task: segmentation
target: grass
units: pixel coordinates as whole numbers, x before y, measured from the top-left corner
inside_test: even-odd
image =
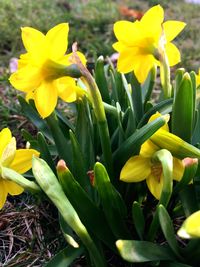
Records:
[[[166,13],[166,19],[182,20],[186,22],[187,26],[176,42],[181,51],[182,57],[182,61],[179,65],[180,67],[184,66],[188,70],[194,69],[196,72],[200,65],[199,59],[200,51],[199,27],[200,21],[199,15],[200,11],[200,5],[185,4],[183,0],[174,1],[140,0],[126,0],[122,1],[100,0],[73,0],[69,1],[61,0],[20,0],[16,1],[10,0],[1,0],[0,15],[1,27],[0,34],[0,114],[1,128],[8,126],[15,132],[13,132],[18,138],[18,143],[22,141],[19,136],[19,130],[25,126],[32,131],[33,130],[21,113],[18,104],[16,96],[18,92],[11,88],[7,81],[9,74],[7,67],[10,58],[19,56],[24,50],[21,40],[20,31],[20,27],[29,26],[36,28],[45,33],[48,29],[61,22],[69,22],[70,26],[69,43],[78,42],[80,50],[84,52],[89,60],[89,62],[93,62],[95,57],[102,54],[105,56],[113,54],[112,44],[115,40],[113,33],[113,23],[119,19],[130,19],[132,18],[120,15],[119,8],[121,5],[142,10],[147,10],[149,6],[160,3],[165,7]],[[25,194],[16,198],[9,198],[7,204],[0,213],[1,220],[0,225],[0,261],[5,266],[13,267],[26,266],[43,266],[58,250],[64,246],[64,241],[61,234],[58,229],[57,214],[54,214],[52,207],[46,202],[38,204],[29,194]]]

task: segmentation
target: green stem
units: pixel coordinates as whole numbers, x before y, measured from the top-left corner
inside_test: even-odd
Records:
[[[173,158],[171,154],[168,150],[164,149],[162,149],[155,153],[152,160],[158,162],[162,163],[163,179],[163,187],[160,199],[158,204],[157,206],[158,208],[161,203],[166,208],[168,204],[172,193],[172,189],[173,169]],[[147,236],[147,240],[152,241],[153,241],[154,238],[156,233],[159,226],[159,225],[158,209],[157,208],[153,219]]]
[[[28,190],[33,193],[40,193],[41,191],[40,187],[34,182],[27,179],[20,174],[11,169],[4,167],[2,167],[1,170],[1,174],[3,178],[4,179],[12,181],[19,185],[25,189]]]
[[[112,154],[111,145],[108,126],[103,103],[101,95],[96,83],[94,79],[90,73],[87,69],[82,63],[76,53],[76,47],[73,47],[74,53],[74,58],[84,78],[84,79],[88,86],[89,93],[91,98],[95,116],[97,120],[97,124],[98,126],[101,144],[103,155],[103,157],[105,165],[110,177],[113,177],[113,165]]]
[[[103,101],[104,108],[106,113],[111,114],[116,118],[118,119],[118,113],[117,108],[111,105],[104,102]],[[122,116],[124,116],[124,112],[120,111],[122,112]]]
[[[160,56],[160,60],[161,64],[160,69],[161,82],[164,94],[165,99],[170,98],[171,98],[172,90],[172,88],[170,80],[170,69],[168,59],[165,51],[162,51],[161,55]]]

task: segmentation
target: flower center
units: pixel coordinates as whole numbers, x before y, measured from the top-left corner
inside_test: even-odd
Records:
[[[160,181],[160,180],[162,173],[162,165],[159,163],[154,164],[156,163],[154,163],[151,168],[151,173],[158,181],[159,183]]]

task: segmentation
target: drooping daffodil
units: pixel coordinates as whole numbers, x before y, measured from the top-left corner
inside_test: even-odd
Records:
[[[1,169],[2,167],[6,167],[12,169],[21,174],[22,174],[28,171],[32,166],[32,155],[39,156],[39,152],[33,149],[16,149],[16,139],[12,136],[11,132],[8,128],[4,128],[0,133],[0,209],[4,206],[8,194],[12,195],[17,195],[21,194],[24,190],[22,187],[15,183],[15,182],[4,179],[1,174]]]
[[[69,27],[68,23],[61,23],[49,30],[46,35],[36,29],[29,27],[22,27],[22,40],[27,53],[21,55],[18,61],[18,68],[16,72],[11,75],[10,80],[11,84],[17,89],[26,93],[26,99],[34,99],[36,107],[42,118],[45,118],[52,113],[56,106],[58,97],[67,102],[72,102],[76,100],[76,90],[79,89],[74,78],[67,76],[65,72],[66,67],[73,64],[72,53],[66,54],[68,43],[68,37]],[[86,60],[83,54],[79,52],[77,52],[80,59],[85,65]]]
[[[144,82],[149,72],[153,66],[160,66],[160,60],[163,49],[165,53],[167,55],[170,66],[173,66],[180,62],[180,53],[178,49],[171,41],[182,31],[186,24],[184,22],[176,21],[168,21],[164,22],[164,13],[163,9],[160,5],[156,5],[148,10],[143,16],[140,21],[136,20],[135,22],[125,21],[119,21],[114,24],[114,31],[115,35],[118,40],[113,46],[116,51],[119,52],[119,58],[117,64],[118,71],[122,73],[127,73],[134,71],[135,75],[140,83]]]
[[[140,154],[132,157],[128,160],[122,169],[120,175],[120,180],[126,182],[138,182],[142,181],[146,179],[147,186],[154,197],[159,200],[162,192],[163,184],[163,173],[162,166],[160,162],[155,162],[153,159],[154,154],[162,148],[156,145],[149,139],[141,147]],[[184,166],[183,161],[175,157],[173,157],[173,180],[180,181],[183,175],[184,171]],[[161,115],[158,112],[151,117],[149,121],[152,121]],[[169,131],[167,123],[161,127],[161,130]]]

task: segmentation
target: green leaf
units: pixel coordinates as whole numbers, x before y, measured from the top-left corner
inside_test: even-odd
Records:
[[[98,208],[96,204],[91,200],[86,192],[74,178],[71,172],[67,169],[62,168],[59,172],[59,164],[57,168],[58,170],[58,177],[61,185],[66,195],[76,210],[81,219],[88,229],[96,236],[101,240],[109,247],[115,251],[114,244],[115,239],[111,232],[111,230],[108,225],[104,214],[102,210]]]
[[[116,243],[119,252],[123,259],[129,262],[149,262],[156,261],[173,260],[174,258],[173,254],[170,251],[170,250],[163,246],[158,245],[151,242],[145,241],[125,240],[118,240]]]
[[[157,71],[157,67],[155,66],[154,66],[149,73],[147,78],[143,85],[142,84],[142,88],[143,98],[144,106],[146,109],[146,105],[150,99],[155,83]]]
[[[141,240],[143,239],[144,230],[145,226],[145,220],[142,209],[141,208],[140,204],[136,201],[134,201],[132,207],[132,216],[133,222],[135,226],[136,231]]]
[[[60,127],[58,119],[55,113],[53,112],[51,115],[46,118],[47,123],[51,131],[56,147],[60,158],[64,159],[67,164],[71,167],[72,166],[71,153],[71,148],[69,142],[67,138],[63,133]]]
[[[140,146],[156,132],[159,128],[163,126],[166,122],[164,117],[160,117],[147,124],[135,132],[124,142],[122,144],[114,153],[113,155],[113,159],[114,165],[118,172],[121,168],[130,157],[139,152]]]
[[[83,100],[78,101],[77,106],[77,113],[78,111],[77,118],[75,132],[75,134],[79,144],[80,144],[81,150],[85,158],[87,169],[92,169],[93,166],[95,161],[94,150],[94,128],[93,123],[87,101],[83,99]]]
[[[195,145],[200,142],[200,134],[199,136],[200,130],[200,103],[199,103],[196,110],[195,115],[195,127],[193,133],[192,140],[192,144]]]
[[[99,194],[105,215],[107,219],[109,225],[116,237],[117,238],[121,238],[125,237],[126,238],[130,237],[129,231],[128,230],[125,224],[126,212],[126,207],[124,202],[120,194],[119,193],[111,183],[108,175],[104,166],[100,163],[96,163],[94,168],[95,176],[95,187],[96,187]]]
[[[136,121],[138,122],[142,119],[144,112],[144,108],[142,98],[142,90],[141,86],[136,77],[134,73],[133,72],[127,77],[129,77],[129,81],[131,85],[132,89],[132,99],[135,113]]]
[[[95,69],[95,80],[100,91],[103,101],[104,101],[109,104],[111,103],[111,101],[109,93],[108,85],[105,73],[104,66],[104,60],[103,56],[101,56],[97,59]]]
[[[48,146],[44,137],[42,133],[38,132],[38,133],[37,137],[40,150],[40,157],[46,161],[55,174],[56,174],[56,170],[55,165],[52,159]]]
[[[173,99],[171,98],[172,99],[167,99],[160,102],[148,110],[144,115],[141,120],[138,124],[137,126],[138,130],[140,128],[147,123],[150,117],[158,111],[158,112],[162,114],[166,114],[171,112],[172,108]]]
[[[55,175],[45,161],[39,158],[33,157],[33,161],[32,168],[34,176],[41,188],[47,195],[51,200],[58,210],[63,217],[66,222],[74,231],[79,237],[83,243],[86,247],[90,255],[90,256],[96,267],[102,267],[106,266],[104,258],[100,251],[98,249],[94,241],[91,237],[86,228],[81,221],[76,211],[65,194]]]
[[[180,191],[179,196],[181,200],[182,205],[186,216],[187,217],[199,209],[198,203],[196,195],[195,188],[193,184],[190,184],[186,186],[181,190],[183,191]]]
[[[177,256],[180,258],[182,258],[180,255],[180,253],[173,226],[173,224],[169,215],[167,211],[163,205],[159,205],[158,210],[158,214],[161,227],[161,228],[166,239],[168,243],[172,250],[175,254]]]
[[[71,266],[71,265],[75,259],[76,259],[82,255],[84,251],[84,248],[82,247],[76,248],[70,247],[66,247],[66,248],[57,253],[46,265],[45,263],[45,267],[66,267]]]
[[[62,123],[66,126],[66,130],[64,131],[68,132],[69,129],[72,129],[70,130],[75,131],[75,128],[73,124],[58,110],[55,110],[56,115]]]
[[[70,132],[70,138],[72,146],[72,150],[73,164],[72,169],[77,181],[78,181],[82,188],[83,187],[87,193],[91,191],[91,186],[89,178],[87,174],[87,172],[85,160],[79,144],[77,139],[76,138],[75,134],[71,131]]]
[[[18,99],[21,106],[23,112],[28,119],[44,134],[49,140],[53,141],[53,139],[51,133],[48,128],[47,124],[46,124],[45,120],[42,119],[39,115],[37,111],[28,103],[26,101],[23,97],[19,96],[18,95]]]
[[[185,73],[183,76],[182,80],[179,87],[177,88],[175,93],[173,106],[172,113],[172,133],[173,133],[181,138],[187,142],[191,142],[192,133],[193,127],[194,105],[194,91],[191,79],[189,74]]]
[[[78,248],[79,246],[79,245],[75,239],[74,236],[75,235],[71,227],[69,227],[69,226],[63,218],[63,217],[59,212],[59,222],[63,235],[65,239],[69,245],[75,248]]]

